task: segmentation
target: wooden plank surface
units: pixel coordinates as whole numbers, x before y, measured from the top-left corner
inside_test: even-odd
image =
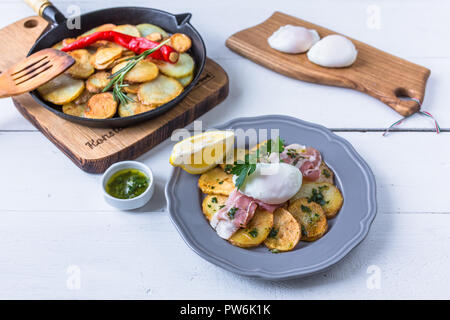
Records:
[[[331,0],[274,2],[269,0],[225,1],[170,1],[154,0],[150,6],[177,13],[193,12],[192,22],[205,39],[209,56],[222,65],[230,77],[230,95],[223,103],[200,118],[205,126],[213,126],[236,117],[278,113],[292,115],[339,130],[338,134],[349,140],[368,162],[377,177],[379,212],[367,239],[347,258],[329,271],[311,278],[296,281],[270,282],[251,280],[226,272],[204,261],[187,248],[172,225],[166,213],[163,189],[170,170],[168,159],[172,142],[166,141],[139,158],[154,170],[157,186],[153,200],[140,211],[127,213],[114,211],[104,203],[99,192],[100,176],[82,172],[18,113],[11,100],[0,100],[0,128],[1,166],[6,169],[5,183],[0,184],[0,298],[135,298],[139,299],[182,298],[211,299],[215,298],[326,299],[449,298],[449,205],[446,182],[450,176],[449,133],[438,135],[428,132],[403,132],[381,137],[381,130],[399,118],[398,114],[378,101],[355,91],[300,82],[260,67],[225,48],[224,42],[231,34],[264,20],[276,9],[329,28],[431,69],[424,108],[437,117],[445,130],[450,128],[448,101],[450,101],[450,46],[447,38],[449,2],[445,0],[376,1],[366,0],[335,1]],[[0,27],[34,13],[20,1],[6,0],[0,2]],[[78,5],[84,13],[99,8],[125,5],[119,0],[53,0],[67,16],[71,6]],[[419,116],[414,116],[401,127],[410,130],[430,130],[432,122]],[[368,289],[367,282],[376,266],[381,273],[380,289]],[[81,273],[81,285],[79,289],[68,286],[76,266]],[[369,27],[374,11],[379,10],[379,28]],[[128,0],[128,5],[149,6],[148,0]]]
[[[272,49],[269,45],[267,39],[282,26],[289,25],[301,26],[309,29],[316,30],[321,38],[337,33],[323,27],[280,12],[275,12],[266,20],[256,26],[247,28],[232,35],[226,42],[227,47],[250,60],[277,72],[304,81],[327,85],[349,88],[368,94],[380,100],[402,115],[407,116],[414,114],[420,109],[420,105],[414,101],[402,100],[401,97],[408,97],[424,101],[426,83],[430,74],[430,70],[377,49],[362,42],[350,38],[358,51],[358,57],[352,66],[345,68],[324,68],[309,61],[306,54],[287,54]]]

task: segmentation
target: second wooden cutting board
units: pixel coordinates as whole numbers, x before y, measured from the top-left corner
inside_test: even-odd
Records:
[[[226,44],[230,49],[251,60],[270,69],[290,77],[304,81],[349,88],[366,93],[380,100],[404,116],[408,116],[420,110],[420,106],[417,102],[403,98],[408,97],[423,101],[425,93],[426,83],[430,74],[430,70],[372,47],[364,43],[350,38],[358,49],[358,57],[355,63],[350,67],[337,69],[321,67],[310,62],[305,53],[292,55],[276,51],[267,44],[267,38],[282,26],[289,24],[317,30],[321,38],[336,32],[308,22],[276,11],[269,19],[254,27],[238,32],[227,39]]]

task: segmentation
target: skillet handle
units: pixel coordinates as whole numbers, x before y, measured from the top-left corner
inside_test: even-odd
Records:
[[[66,19],[62,13],[48,0],[24,0],[35,12],[48,21],[54,26],[63,23]]]

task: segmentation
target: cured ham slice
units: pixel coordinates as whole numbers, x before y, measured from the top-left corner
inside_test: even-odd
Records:
[[[216,212],[216,213],[211,220],[210,224],[221,238],[228,239],[238,230],[245,227],[253,217],[256,209],[258,205],[262,208],[270,212],[274,211],[281,205],[275,205],[267,204],[240,193],[236,188],[229,196],[223,208]]]
[[[320,174],[320,167],[322,160],[320,152],[314,148],[301,146],[297,144],[293,144],[285,147],[284,151],[280,155],[280,161],[293,165],[298,168],[299,168],[302,173],[304,178],[310,181],[315,181],[319,178]]]

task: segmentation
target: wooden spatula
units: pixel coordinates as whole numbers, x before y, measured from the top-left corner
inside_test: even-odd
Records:
[[[0,75],[0,98],[2,98],[19,95],[33,90],[53,79],[64,72],[74,64],[75,60],[69,55],[61,51],[53,49],[44,49],[28,57],[15,65]]]

